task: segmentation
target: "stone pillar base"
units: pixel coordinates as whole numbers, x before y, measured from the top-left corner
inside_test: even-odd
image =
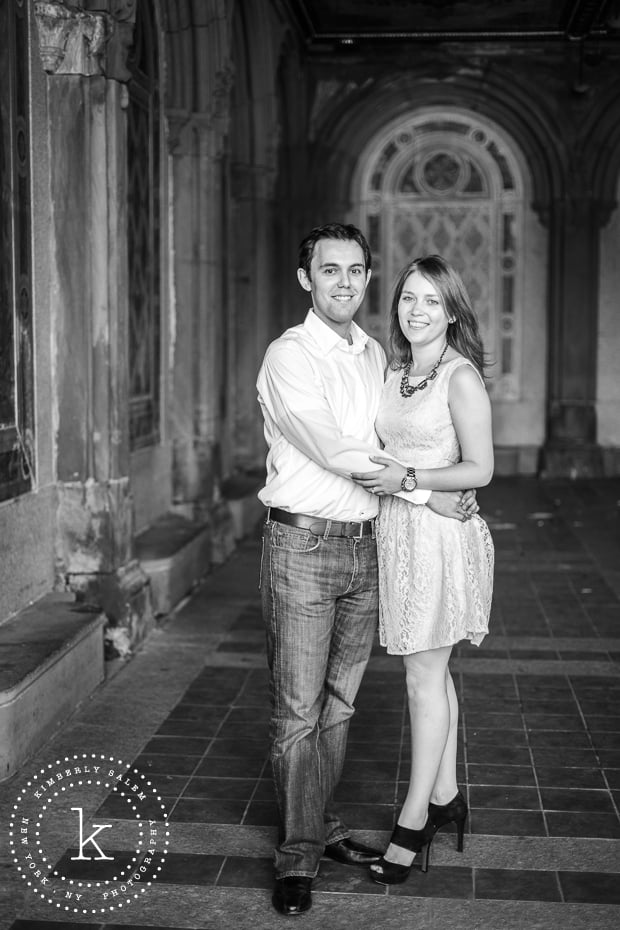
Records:
[[[578,445],[556,441],[548,444],[542,449],[541,467],[541,477],[548,478],[591,478],[600,477],[604,474],[602,450],[596,443]]]
[[[70,573],[66,574],[66,581],[70,588],[83,603],[97,605],[105,614],[108,621],[105,634],[106,658],[112,658],[129,655],[139,643],[143,641],[156,624],[152,603],[149,579],[138,561],[133,560],[113,572],[90,574]]]

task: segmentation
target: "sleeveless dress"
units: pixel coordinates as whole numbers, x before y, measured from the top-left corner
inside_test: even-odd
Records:
[[[487,524],[477,515],[464,522],[438,515],[426,506],[412,504],[397,496],[381,497],[376,526],[379,568],[380,641],[390,654],[407,654],[450,645],[466,639],[479,646],[487,632],[493,585],[494,547]],[[443,365],[425,389],[405,399],[399,393],[402,370],[388,372],[375,427],[387,451],[402,462],[423,469],[447,466],[460,462],[460,448],[448,406],[448,390],[451,374],[462,365],[469,365],[476,370],[466,358],[458,357]]]

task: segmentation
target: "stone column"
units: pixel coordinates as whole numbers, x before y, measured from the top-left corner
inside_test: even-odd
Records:
[[[548,430],[547,439],[543,452],[543,470],[545,474],[576,477],[602,474],[601,452],[596,442],[596,357],[598,290],[598,247],[601,222],[599,205],[585,194],[557,201],[553,204],[550,219],[550,296]]]
[[[279,289],[285,286],[287,276],[294,277],[295,267],[284,267],[278,262],[275,252],[274,194],[275,172],[271,166],[235,163],[233,168],[231,207],[234,237],[231,243],[231,266],[233,270],[234,299],[231,308],[235,348],[233,365],[229,382],[230,400],[234,414],[230,426],[235,470],[252,471],[263,466],[265,454],[262,417],[257,403],[256,378],[266,346],[271,337],[270,328]]]
[[[221,483],[225,468],[226,445],[223,441],[227,407],[229,349],[227,279],[228,263],[225,200],[226,173],[224,135],[212,114],[169,113],[172,182],[174,191],[173,224],[174,230],[175,334],[172,411],[173,453],[173,499],[177,512],[211,527],[215,562],[219,552],[228,553],[231,547],[229,514],[221,496]]]
[[[132,507],[129,474],[126,219],[126,120],[127,90],[121,82],[129,77],[124,61],[135,15],[135,4],[103,0],[78,7],[58,2],[35,3],[43,66],[48,74],[48,108],[50,149],[52,310],[55,320],[54,358],[57,418],[57,573],[59,580],[85,600],[105,610],[114,631],[110,636],[122,653],[145,635],[153,620],[147,579],[132,552]]]

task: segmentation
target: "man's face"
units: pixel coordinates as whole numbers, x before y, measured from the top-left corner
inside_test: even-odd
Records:
[[[342,337],[347,339],[353,318],[362,303],[371,272],[365,270],[364,254],[360,245],[354,241],[329,239],[320,239],[315,245],[310,268],[310,278],[302,268],[298,269],[298,279],[302,287],[312,293],[313,307],[314,311],[319,318]]]

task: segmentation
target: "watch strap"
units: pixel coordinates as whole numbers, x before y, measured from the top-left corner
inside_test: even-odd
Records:
[[[406,474],[401,483],[401,490],[407,492],[411,492],[416,489],[417,485],[417,480],[415,468],[413,466],[409,466],[406,470]],[[413,487],[411,487],[411,482],[413,482]]]

